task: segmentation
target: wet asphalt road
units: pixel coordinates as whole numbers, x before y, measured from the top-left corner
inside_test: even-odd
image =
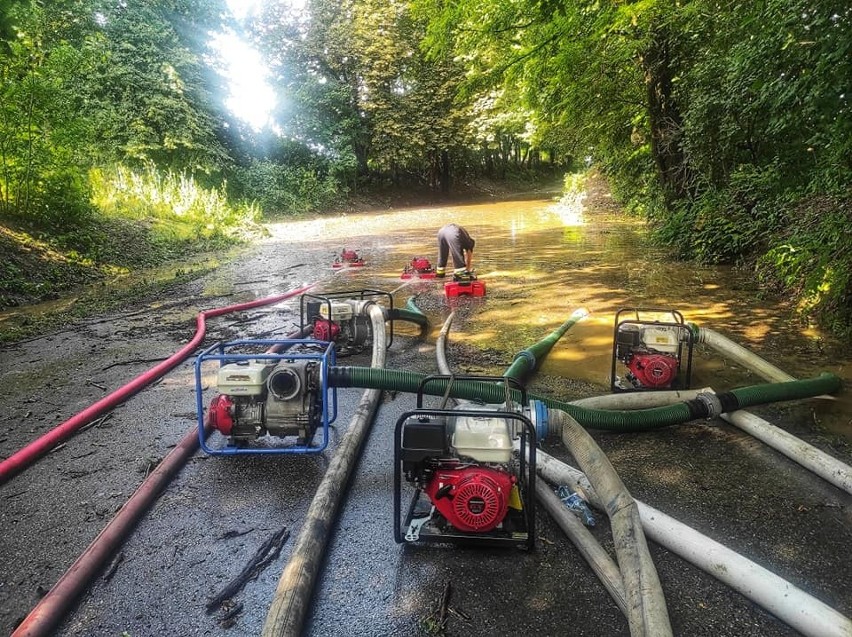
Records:
[[[315,594],[305,634],[317,636],[384,635],[629,635],[626,622],[577,552],[545,514],[539,510],[536,551],[395,545],[392,533],[392,429],[399,415],[415,405],[412,395],[385,396],[347,496]],[[273,593],[315,489],[335,445],[322,456],[211,458],[198,453],[165,491],[122,548],[109,572],[94,583],[56,633],[63,636],[259,635]],[[702,422],[637,434],[594,433],[633,495],[709,535],[786,578],[848,616],[852,614],[852,562],[848,548],[852,534],[851,498],[723,422]],[[0,488],[0,635],[9,633],[95,536],[146,475],[195,422],[193,372],[189,361],[114,411],[109,419],[85,431]],[[323,289],[350,289],[328,270],[329,254],[340,242],[314,242],[284,245],[272,242],[205,279],[170,290],[170,299],[187,302],[161,311],[148,298],[114,316],[89,319],[60,332],[1,350],[0,453],[9,454],[176,350],[192,336],[196,311],[284,291],[321,273]],[[659,546],[651,545],[676,635],[736,636],[797,634],[751,603]],[[235,576],[269,537],[284,526],[292,533],[280,557],[233,597],[243,610],[231,621],[221,622],[221,610],[207,615],[205,602]],[[207,342],[291,328],[298,323],[298,302],[212,320]],[[851,463],[850,446],[809,426],[805,404],[772,405],[753,411]],[[434,373],[434,346],[402,327],[389,356],[388,366]],[[459,371],[502,372],[511,361],[511,352],[490,352],[487,362],[472,359],[470,349],[451,345],[449,360]],[[542,375],[530,389],[572,398],[603,393],[601,386]],[[360,391],[344,390],[334,437],[340,439]],[[435,628],[441,594],[450,583],[449,617],[443,630]],[[438,310],[444,301],[428,288],[419,300],[427,309]],[[611,550],[607,526],[600,517],[594,534]],[[561,445],[545,444],[549,454],[567,457]],[[369,364],[362,357],[343,364]],[[215,392],[206,388],[205,404]]]

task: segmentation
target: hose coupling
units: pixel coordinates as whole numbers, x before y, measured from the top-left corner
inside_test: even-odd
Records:
[[[717,395],[711,392],[701,392],[695,398],[703,405],[707,412],[706,420],[710,420],[713,419],[721,415],[724,411],[722,403]]]
[[[530,363],[533,369],[536,367],[536,357],[530,350],[526,349],[516,353],[513,362],[519,359],[523,358],[527,359]]]
[[[372,305],[376,305],[375,301],[368,299],[360,299],[358,300],[353,300],[350,302],[353,310],[353,314],[360,316],[369,316],[369,309]],[[386,320],[388,320],[388,313],[385,308],[381,308]]]
[[[706,332],[700,328],[698,324],[692,323],[687,323],[688,327],[692,333],[693,337],[693,342],[697,344],[704,343],[706,339]]]
[[[530,413],[530,419],[534,425],[536,430],[536,441],[539,443],[547,437],[549,433],[549,417],[548,408],[542,400],[532,399],[529,401]]]

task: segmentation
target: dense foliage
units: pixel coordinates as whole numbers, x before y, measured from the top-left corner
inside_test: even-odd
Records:
[[[590,161],[607,174],[615,194],[649,221],[657,238],[681,258],[748,264],[767,288],[793,292],[805,313],[819,314],[843,329],[852,323],[850,183],[852,172],[852,8],[835,0],[767,0],[746,4],[725,0],[630,0],[618,3],[577,0],[268,0],[241,19],[230,16],[225,0],[157,0],[125,3],[102,0],[5,0],[0,10],[0,218],[17,227],[75,229],[118,208],[135,211],[129,216],[162,215],[151,226],[177,241],[188,232],[221,237],[250,221],[258,205],[267,216],[325,209],[368,189],[386,188],[450,192],[468,179],[527,177],[548,168]],[[253,128],[228,111],[222,54],[210,45],[217,34],[232,34],[252,43],[265,59],[276,100],[272,126]],[[164,230],[179,221],[165,212],[160,187],[203,191],[184,230]],[[69,249],[73,232],[57,231]],[[119,194],[131,182],[139,188]]]

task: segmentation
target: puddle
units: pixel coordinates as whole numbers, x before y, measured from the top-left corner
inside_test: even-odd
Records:
[[[80,286],[61,298],[11,309],[0,312],[0,331],[17,324],[25,323],[30,320],[70,311],[82,302],[98,304],[101,300],[106,301],[128,295],[128,291],[143,286],[155,285],[169,282],[180,276],[197,271],[204,271],[216,268],[231,257],[231,253],[216,252],[196,255],[178,262],[172,262],[164,266],[116,276],[100,282]],[[218,279],[212,278],[204,292],[205,296],[213,296],[230,293],[234,288],[234,283],[223,276]],[[169,299],[164,299],[161,303],[166,303]],[[156,303],[151,306],[156,309]]]

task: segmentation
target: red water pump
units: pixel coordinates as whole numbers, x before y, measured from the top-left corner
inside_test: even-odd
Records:
[[[403,414],[398,421],[395,432],[394,512],[396,520],[394,534],[396,542],[447,542],[534,547],[535,428],[521,407],[499,405],[483,405],[476,409],[465,407],[452,410],[430,410],[422,408],[422,388],[425,383],[449,377],[434,376],[425,378],[418,391],[418,409]],[[413,492],[407,514],[403,515],[401,500],[404,489]],[[454,377],[456,381],[466,378],[516,384],[501,377]],[[522,404],[526,404],[525,391],[522,391]]]
[[[360,267],[364,266],[364,260],[356,250],[350,250],[346,248],[343,248],[340,255],[336,256],[332,266],[333,268],[337,269],[345,267]]]
[[[367,309],[372,305],[379,305],[386,314],[393,311],[393,298],[391,294],[375,290],[351,290],[319,295],[306,294],[301,296],[301,331],[308,332],[316,340],[334,343],[335,352],[339,355],[357,354],[372,346],[373,340],[373,330]],[[392,344],[393,334],[393,323],[391,322],[387,331],[388,335],[387,347]]]
[[[661,390],[675,388],[689,388],[691,375],[693,335],[680,312],[660,309],[634,309],[620,309],[616,314],[611,375],[611,387],[613,391]],[[619,361],[627,369],[620,377],[616,368]]]
[[[677,376],[679,365],[677,357],[666,353],[643,352],[635,351],[628,358],[626,364],[639,387],[658,388],[669,388]]]
[[[430,261],[425,257],[414,257],[405,267],[400,279],[422,278],[420,279],[434,279],[436,276],[436,272],[432,266]]]
[[[486,285],[484,281],[474,280],[464,281],[454,281],[445,283],[444,288],[445,294],[448,299],[454,299],[462,296],[483,297],[486,295]]]
[[[224,435],[230,436],[234,427],[235,405],[232,398],[227,395],[222,394],[213,398],[211,402],[206,416],[207,422],[210,426],[219,431]]]

